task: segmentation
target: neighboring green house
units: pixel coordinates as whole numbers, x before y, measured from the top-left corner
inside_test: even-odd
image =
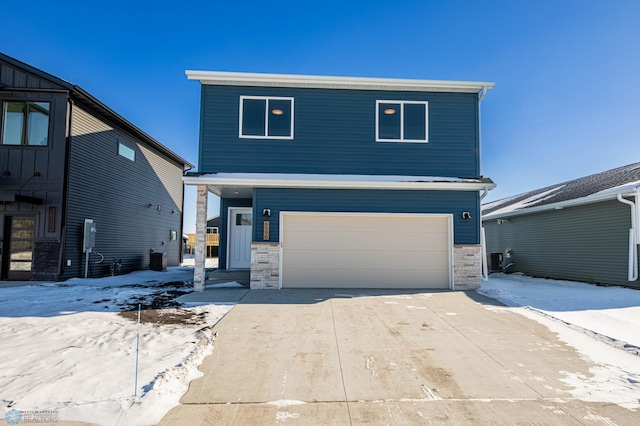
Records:
[[[489,203],[483,205],[483,224],[485,229],[487,252],[510,253],[514,271],[521,272],[527,275],[604,284],[640,287],[638,279],[638,244],[640,240],[640,210],[639,206],[640,162]]]

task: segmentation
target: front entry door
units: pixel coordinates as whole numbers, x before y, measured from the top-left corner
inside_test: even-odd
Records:
[[[241,208],[229,208],[229,215],[228,266],[229,269],[249,269],[251,265],[252,220],[252,209]]]
[[[8,241],[6,241],[4,262],[3,263],[3,275],[9,280],[29,280],[32,278],[34,227],[35,222],[34,218],[26,217],[12,217],[7,219],[5,236],[8,236]]]

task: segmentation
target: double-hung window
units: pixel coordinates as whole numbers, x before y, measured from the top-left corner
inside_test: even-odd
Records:
[[[428,102],[424,101],[396,101],[378,100],[376,103],[376,141],[383,142],[428,142]]]
[[[26,145],[45,146],[48,144],[49,132],[49,126],[50,106],[49,102],[9,101],[3,102],[3,117],[2,144],[7,145]]]
[[[294,99],[289,97],[274,97],[240,96],[240,128],[239,137],[244,138],[273,139],[293,139],[294,129]]]

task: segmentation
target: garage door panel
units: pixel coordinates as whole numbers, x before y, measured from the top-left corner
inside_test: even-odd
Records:
[[[447,271],[437,270],[428,271],[423,270],[407,271],[403,273],[393,270],[385,270],[377,271],[376,275],[372,277],[369,270],[349,269],[317,268],[313,269],[291,269],[289,275],[290,282],[295,282],[295,287],[318,288],[416,288],[439,289],[448,288],[449,277]]]
[[[450,283],[451,245],[451,216],[387,214],[335,214],[329,213],[307,214],[285,214],[281,223],[283,248],[282,255],[282,287],[334,287],[417,288],[448,288]]]
[[[420,250],[435,247],[446,247],[449,239],[448,232],[430,233],[423,233],[419,232],[411,233],[377,232],[360,232],[350,231],[337,233],[333,232],[312,232],[303,231],[295,233],[286,232],[283,237],[283,242],[287,250],[295,250],[304,249],[310,246],[334,250],[337,247],[354,250],[364,247],[383,247],[388,250],[399,250],[409,247]]]
[[[447,217],[432,217],[429,221],[413,216],[402,215],[394,216],[384,216],[384,219],[377,215],[361,215],[354,216],[337,214],[329,216],[324,215],[304,214],[296,216],[287,216],[287,230],[295,232],[303,231],[314,232],[325,232],[330,229],[333,232],[340,232],[351,231],[356,227],[361,230],[366,231],[384,231],[387,229],[392,229],[397,232],[405,232],[409,233],[418,231],[423,232],[437,232],[447,225],[448,221]]]
[[[430,250],[426,251],[410,250],[401,250],[396,252],[391,256],[387,249],[374,249],[357,251],[340,249],[328,250],[306,249],[307,250],[287,251],[283,252],[283,267],[287,269],[291,266],[299,269],[306,268],[313,269],[319,266],[341,269],[349,269],[347,268],[378,270],[389,269],[434,269],[430,265],[434,264],[440,267],[448,264],[448,255],[447,251]]]

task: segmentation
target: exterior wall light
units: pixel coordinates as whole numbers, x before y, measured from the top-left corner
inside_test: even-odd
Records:
[[[263,213],[262,211],[263,217],[270,217],[271,211],[270,213],[270,209],[263,209]]]
[[[467,219],[467,220],[472,218],[470,212],[466,211],[464,212],[462,212],[462,217],[463,219]]]

